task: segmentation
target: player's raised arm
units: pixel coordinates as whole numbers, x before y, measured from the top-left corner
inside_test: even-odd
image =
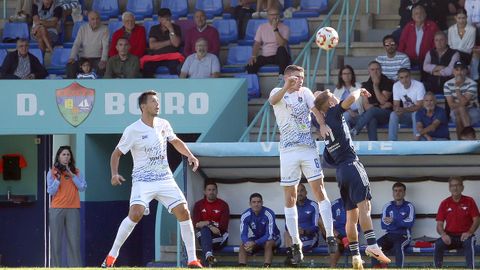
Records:
[[[341,105],[344,110],[348,110],[353,103],[359,99],[360,95],[362,95],[366,97],[370,97],[372,95],[364,88],[362,88],[351,92],[349,96],[341,103]]]

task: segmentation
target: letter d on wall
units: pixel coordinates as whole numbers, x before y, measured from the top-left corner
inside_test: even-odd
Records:
[[[20,116],[31,116],[36,114],[37,110],[37,99],[36,95],[32,94],[17,94],[17,115]]]

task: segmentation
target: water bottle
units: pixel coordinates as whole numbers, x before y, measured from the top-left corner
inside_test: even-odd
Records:
[[[310,261],[309,268],[314,268],[315,266],[315,264],[314,259],[311,259]]]
[[[7,200],[10,201],[11,199],[11,187],[8,187],[7,192]]]

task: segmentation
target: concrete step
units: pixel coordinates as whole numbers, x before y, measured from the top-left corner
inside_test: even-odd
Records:
[[[361,36],[359,40],[363,42],[377,42],[381,47],[383,37],[392,33],[396,28],[390,28],[392,29],[386,28],[381,28],[379,29],[369,29],[365,34],[361,35]]]

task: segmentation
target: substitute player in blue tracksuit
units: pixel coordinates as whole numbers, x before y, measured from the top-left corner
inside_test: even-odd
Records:
[[[415,210],[413,204],[404,200],[406,192],[406,187],[403,183],[397,182],[392,187],[393,196],[394,200],[388,203],[383,207],[381,223],[382,229],[386,230],[386,234],[379,238],[377,242],[380,247],[385,251],[394,250],[395,254],[395,263],[398,268],[403,267],[404,261],[404,249],[407,247],[411,240],[411,229],[415,220]],[[374,267],[380,263],[376,260],[372,258],[372,266]]]

